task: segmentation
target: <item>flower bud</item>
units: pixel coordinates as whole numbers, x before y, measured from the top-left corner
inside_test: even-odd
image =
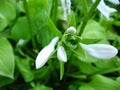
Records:
[[[66,52],[63,46],[59,46],[61,47],[58,47],[57,56],[58,60],[62,61],[63,62],[67,62],[67,57]]]
[[[20,39],[17,44],[17,46],[20,46],[24,44],[25,40],[24,39]]]
[[[41,68],[47,61],[53,52],[54,52],[55,46],[59,39],[60,38],[57,37],[53,38],[49,45],[48,45],[41,50],[38,55],[36,59],[35,64],[37,69]]]
[[[115,56],[118,52],[118,50],[114,47],[110,45],[104,44],[94,44],[86,45],[82,43],[80,43],[80,44],[85,51],[92,56],[100,59],[109,59]]]
[[[68,28],[66,32],[70,34],[76,34],[76,28],[75,28],[72,26]]]

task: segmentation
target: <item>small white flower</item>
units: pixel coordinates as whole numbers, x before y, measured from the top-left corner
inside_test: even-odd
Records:
[[[62,61],[63,62],[67,62],[67,57],[66,52],[63,46],[59,46],[58,48],[57,55],[58,60]]]
[[[84,50],[92,56],[97,57],[95,58],[105,59],[109,59],[115,56],[118,52],[118,50],[114,47],[110,45],[104,44],[92,44],[88,45],[81,43],[80,44]]]
[[[41,68],[48,60],[51,54],[54,52],[55,46],[59,39],[60,38],[57,37],[53,38],[49,45],[48,45],[41,50],[38,55],[36,59],[35,64],[37,69]]]
[[[76,34],[76,28],[75,28],[72,26],[70,27],[66,30],[67,33],[72,34]]]
[[[117,5],[120,4],[119,0],[109,0],[110,2]]]
[[[97,7],[97,8],[109,21],[110,17],[110,14],[114,12],[117,12],[117,10],[113,8],[108,7],[103,0],[101,0]],[[92,0],[94,2],[97,0]]]
[[[24,44],[25,40],[24,39],[20,39],[17,44],[17,46],[20,46]]]
[[[71,1],[69,0],[60,0],[61,2],[64,13],[64,19],[67,20],[67,14],[68,16],[71,12]]]

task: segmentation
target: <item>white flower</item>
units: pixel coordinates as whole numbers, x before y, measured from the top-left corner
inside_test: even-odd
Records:
[[[67,14],[68,16],[71,12],[71,1],[69,0],[60,0],[61,2],[64,13],[64,19],[67,20]]]
[[[109,21],[110,17],[110,14],[117,11],[116,9],[108,7],[103,0],[101,0],[97,7],[97,8]],[[92,0],[94,2],[97,0]],[[112,1],[113,0],[111,0],[111,1]]]
[[[119,0],[109,0],[110,2],[117,5],[120,4]]]
[[[66,30],[67,33],[72,34],[76,34],[76,28],[75,28],[72,26],[70,27]]]
[[[63,46],[59,46],[58,48],[57,55],[58,60],[62,61],[63,62],[67,62],[67,57],[66,52]]]
[[[20,39],[17,44],[17,46],[20,46],[24,44],[25,40],[24,39]]]
[[[38,55],[36,59],[35,64],[37,69],[41,68],[48,60],[51,54],[54,52],[55,46],[59,39],[60,38],[57,37],[53,38],[49,45],[48,45],[41,50]]]
[[[114,47],[110,45],[104,44],[92,44],[88,45],[81,43],[80,44],[84,50],[92,56],[97,57],[95,58],[105,59],[109,59],[115,56],[118,52],[118,50]]]

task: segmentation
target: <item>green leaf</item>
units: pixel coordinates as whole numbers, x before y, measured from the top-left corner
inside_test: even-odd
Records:
[[[75,16],[74,12],[71,12],[71,14],[69,18],[70,18],[68,23],[70,23],[68,25],[69,27],[72,26],[76,27],[76,23]]]
[[[13,82],[14,80],[6,77],[0,76],[0,87],[4,86]]]
[[[37,35],[37,40],[42,46],[46,46],[51,40],[52,39],[57,36],[60,37],[61,37],[61,33],[56,27],[52,21],[48,16],[45,16],[46,19],[47,17],[46,25],[45,23],[44,28],[43,26]]]
[[[78,90],[95,90],[95,89],[89,86],[85,85],[81,86],[80,86]]]
[[[29,58],[23,59],[22,59],[18,57],[16,57],[16,64],[18,68],[18,69],[22,75],[25,81],[28,82],[32,81],[34,79],[34,75],[30,68],[30,59]]]
[[[86,61],[87,60],[85,52],[81,46],[79,45],[81,44],[77,44],[77,46],[73,51],[74,55],[78,58],[80,59],[78,60]]]
[[[107,77],[105,77],[101,75],[96,75],[92,77],[92,81],[88,84],[96,90],[119,90],[120,86],[120,84],[114,80]]]
[[[28,22],[26,17],[21,17],[19,18],[18,18],[17,22],[15,24],[12,29],[12,35],[15,40],[24,39],[25,40],[29,40],[31,37],[31,33],[28,26]]]
[[[40,85],[39,83],[33,88],[28,90],[54,90],[52,88],[42,85]]]
[[[10,44],[6,38],[1,37],[0,40],[0,75],[13,79],[14,69],[15,67],[14,56],[12,48]]]
[[[96,39],[101,40],[99,39],[104,40],[106,40],[106,35],[105,37],[106,33],[105,35],[105,29],[101,26],[100,25],[100,24],[93,20],[89,20],[82,35],[82,38],[89,39]]]
[[[8,24],[8,22],[6,18],[1,14],[0,15],[0,31],[3,31]]]
[[[16,16],[16,11],[15,6],[11,1],[5,0],[1,0],[0,3],[0,13],[5,16],[6,19],[10,21],[14,19]]]

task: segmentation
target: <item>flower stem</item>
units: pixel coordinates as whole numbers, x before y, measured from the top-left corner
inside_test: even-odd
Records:
[[[95,2],[89,11],[88,13],[87,11],[87,7],[86,0],[82,0],[82,3],[84,11],[84,17],[82,25],[79,32],[78,33],[79,36],[81,36],[83,32],[88,21],[91,17],[93,13],[97,7],[99,3],[101,0],[96,0]]]
[[[35,49],[36,47],[34,36],[33,32],[32,23],[29,12],[27,2],[26,0],[22,0],[24,1],[24,6],[26,13],[28,23],[28,27],[30,31],[32,39],[32,44]]]

